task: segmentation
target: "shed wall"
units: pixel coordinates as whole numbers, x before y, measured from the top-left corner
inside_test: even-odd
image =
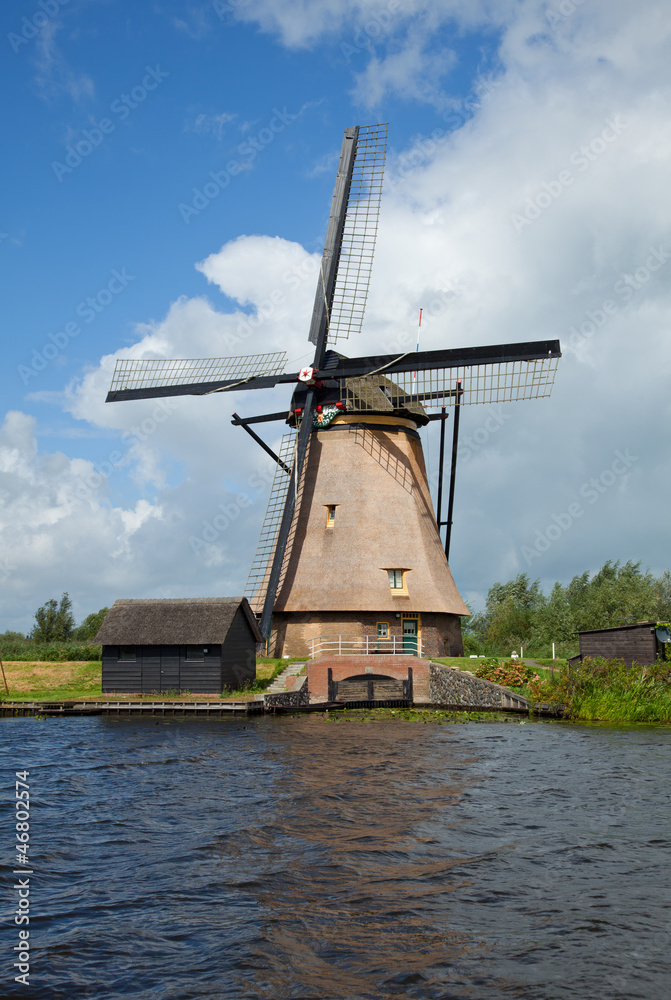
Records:
[[[649,625],[643,625],[638,628],[617,629],[601,632],[579,633],[579,641],[580,653],[583,657],[603,657],[607,659],[619,658],[623,660],[629,667],[634,662],[641,665],[650,664],[656,660],[656,641],[654,632]]]
[[[222,652],[221,673],[223,687],[233,689],[241,687],[247,682],[253,682],[256,675],[256,641],[244,611],[239,608],[229,629],[225,642],[221,648]]]
[[[180,647],[180,690],[198,694],[203,693],[220,693],[222,689],[222,669],[221,665],[222,653],[222,648],[221,644],[209,645],[203,661],[190,661],[186,659],[186,647]]]
[[[102,651],[102,693],[109,693],[119,692],[137,694],[142,693],[142,660],[131,662],[118,660],[118,647],[104,645]]]
[[[147,694],[172,691],[198,693],[220,693],[222,689],[222,645],[209,645],[203,661],[186,660],[186,646],[167,645],[159,646],[148,645],[136,647],[136,661],[118,661],[119,646],[103,646],[102,667],[102,693],[119,693]]]

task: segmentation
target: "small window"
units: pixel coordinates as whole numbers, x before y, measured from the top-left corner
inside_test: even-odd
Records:
[[[136,646],[126,645],[119,647],[118,661],[136,661]]]
[[[377,622],[377,634],[378,638],[389,638],[389,623],[385,622]]]
[[[194,646],[186,646],[186,660],[199,661],[203,661],[204,659],[205,646]]]
[[[391,590],[401,590],[405,589],[404,584],[404,571],[400,569],[391,569],[387,570],[388,574],[389,583]]]
[[[335,521],[336,505],[327,505],[326,527],[330,528],[334,527]]]

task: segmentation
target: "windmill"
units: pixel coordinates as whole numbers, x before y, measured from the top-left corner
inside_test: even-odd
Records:
[[[360,333],[368,291],[379,215],[386,144],[386,124],[345,129],[308,338],[315,351],[311,366],[289,373],[282,353],[208,360],[118,359],[107,402],[181,395],[198,395],[292,385],[290,410],[246,418],[233,413],[233,423],[244,428],[277,463],[269,504],[246,591],[265,637],[276,628],[276,656],[288,652],[305,655],[307,645],[321,635],[365,634],[385,645],[398,633],[408,648],[417,647],[423,618],[425,645],[432,655],[461,652],[460,617],[469,613],[457,591],[447,561],[452,518],[459,413],[464,404],[499,403],[550,395],[561,350],[557,340],[347,358],[333,349],[337,342]],[[432,420],[442,420],[437,517],[433,511],[418,429]],[[454,407],[452,469],[447,519],[442,519],[442,479],[447,407]],[[289,428],[277,455],[250,426],[273,420],[285,420]],[[448,530],[444,549],[439,532],[442,526]]]

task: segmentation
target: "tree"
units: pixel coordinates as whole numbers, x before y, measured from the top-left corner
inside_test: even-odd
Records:
[[[489,589],[485,611],[473,616],[469,626],[471,631],[485,646],[501,651],[528,644],[534,635],[536,619],[546,600],[540,589],[540,580],[530,582],[528,576],[523,573],[505,584],[496,583]]]
[[[78,641],[86,642],[92,640],[98,632],[107,613],[110,608],[104,607],[98,611],[90,614],[83,621],[73,632],[72,637]]]
[[[71,608],[71,601],[67,593],[63,593],[59,604],[55,599],[48,600],[35,614],[36,623],[30,635],[31,638],[39,642],[66,641],[71,638],[75,623]]]

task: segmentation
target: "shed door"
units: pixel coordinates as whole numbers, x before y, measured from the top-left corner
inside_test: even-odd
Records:
[[[165,646],[161,648],[161,666],[160,689],[163,694],[170,691],[180,692],[180,667],[179,646]]]
[[[141,689],[143,694],[149,694],[161,692],[161,666],[160,649],[156,646],[145,646],[141,647],[142,655],[142,672]]]

